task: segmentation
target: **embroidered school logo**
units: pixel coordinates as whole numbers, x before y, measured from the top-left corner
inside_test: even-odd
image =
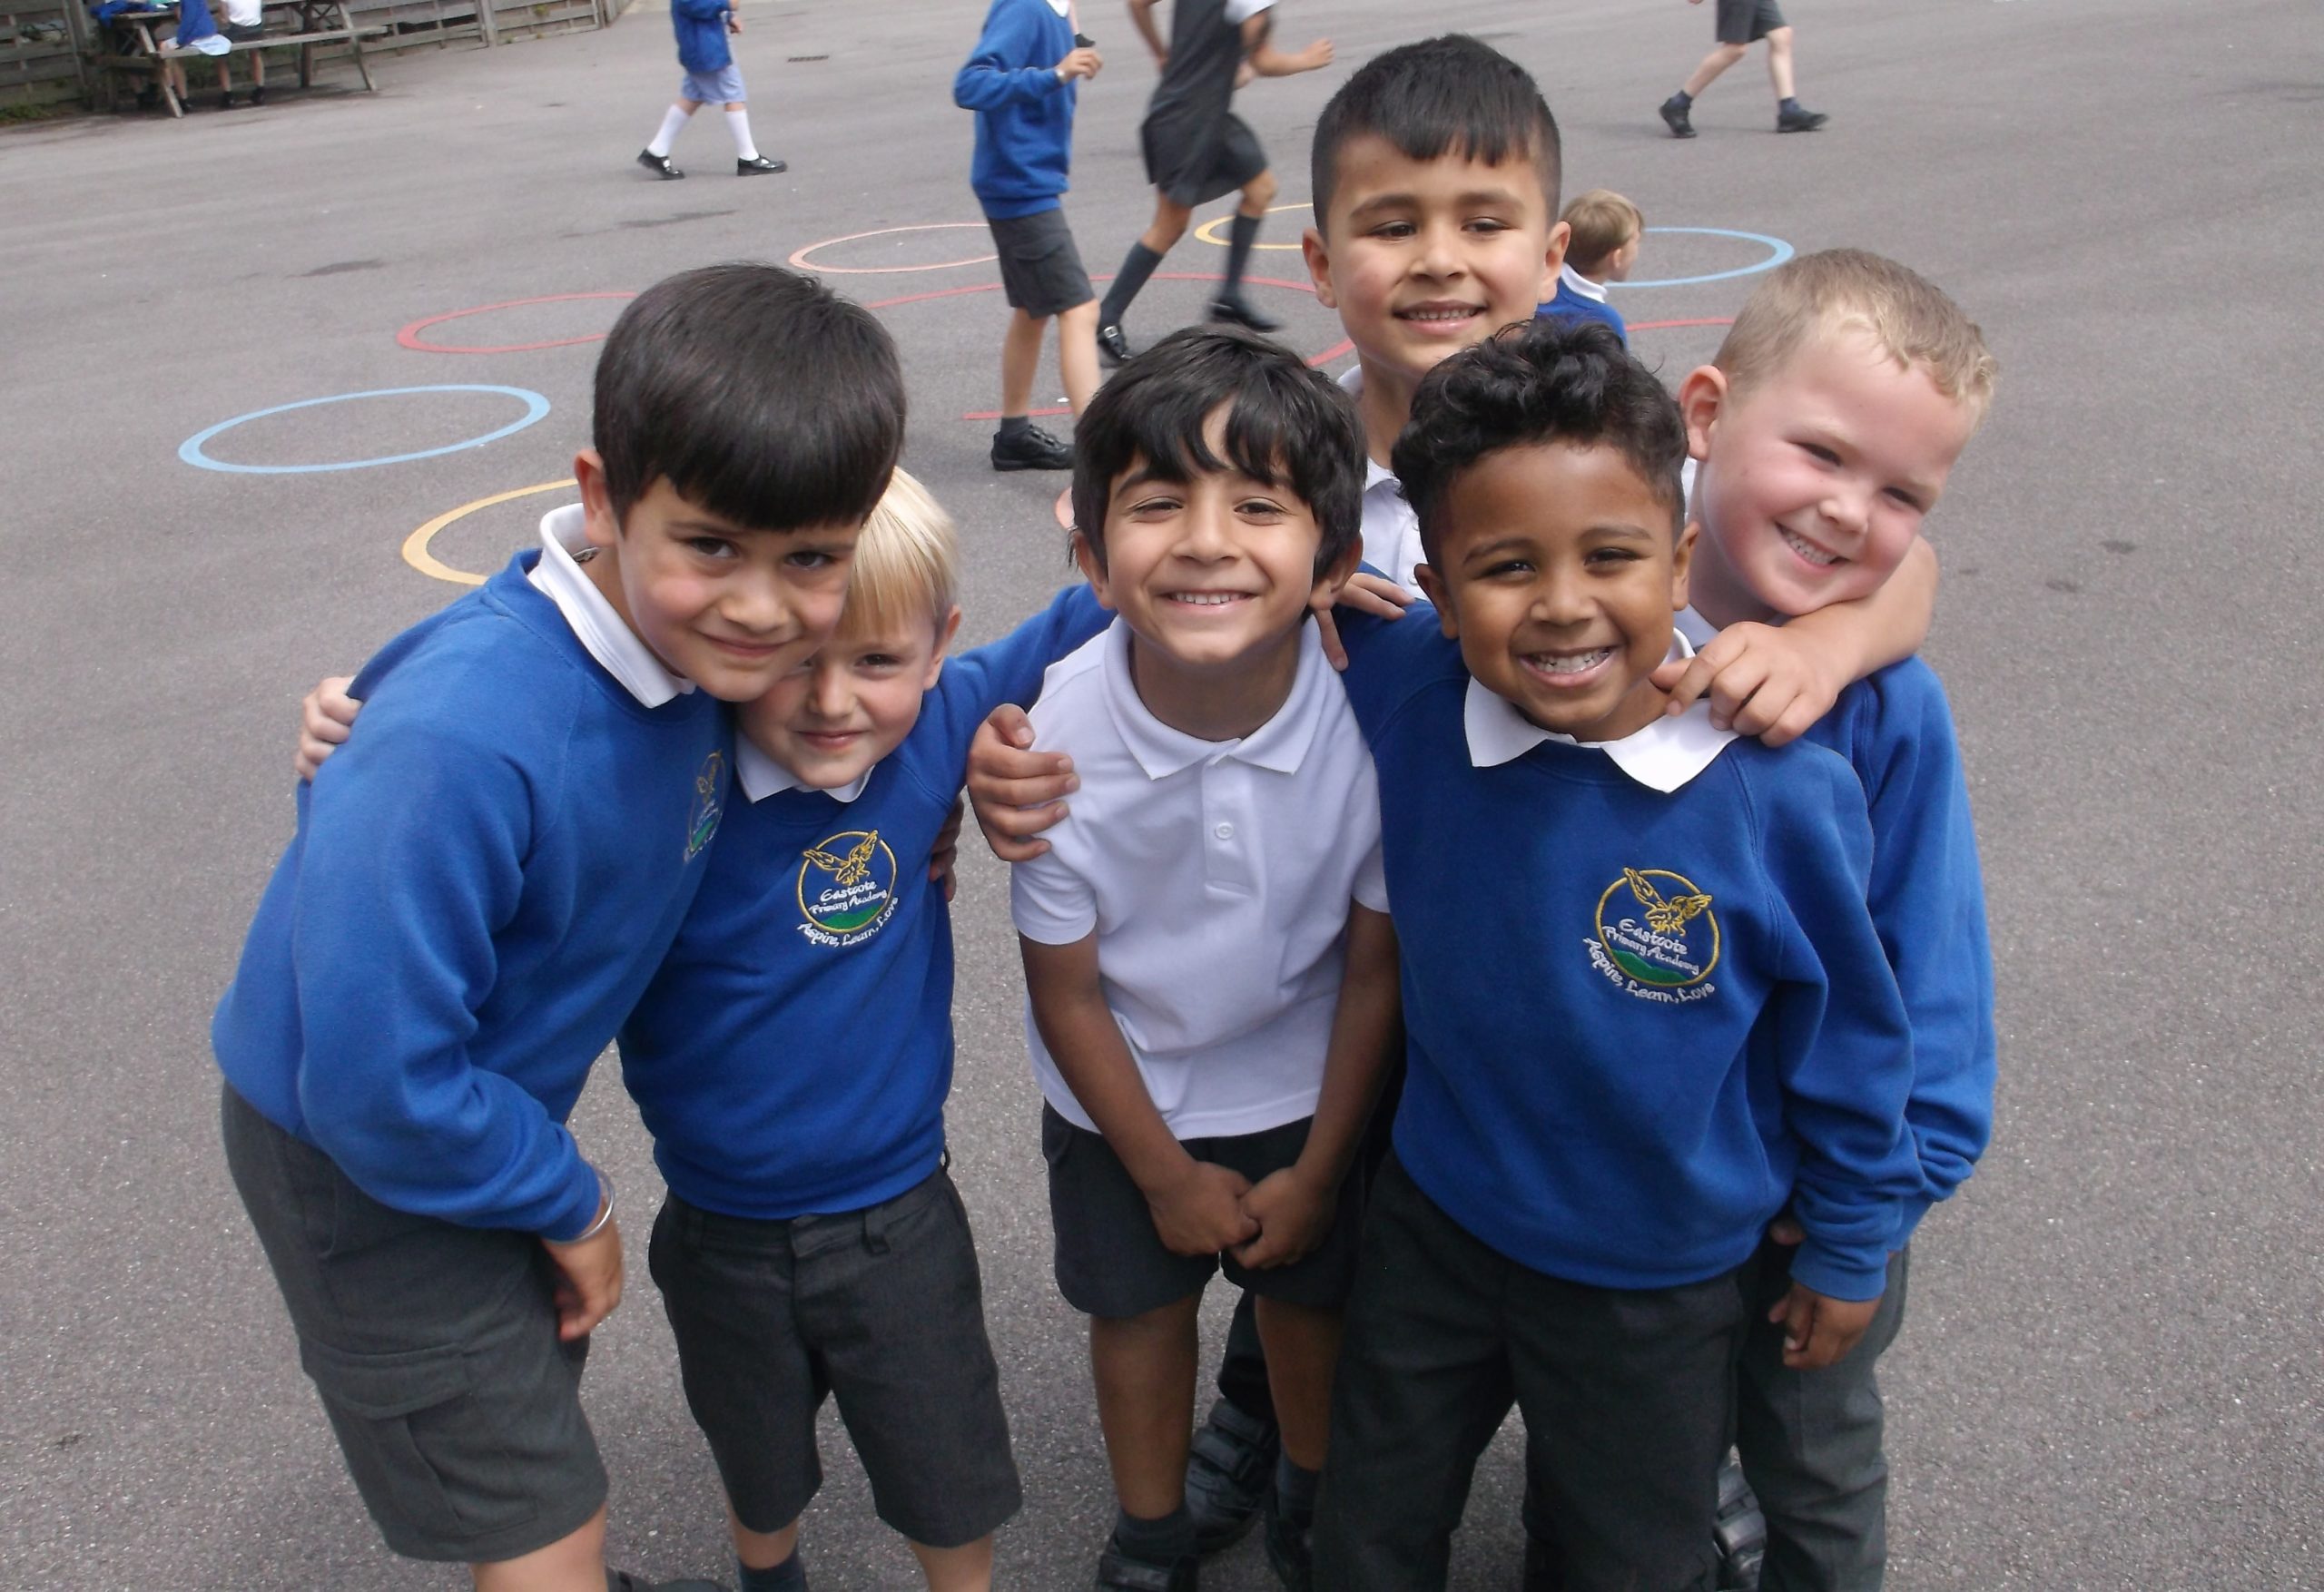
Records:
[[[708,754],[694,778],[695,793],[689,814],[684,860],[690,862],[713,840],[723,815],[723,801],[725,780],[725,761],[723,752],[714,750]]]
[[[877,934],[895,910],[896,864],[891,852],[876,831],[842,831],[804,850],[796,890],[803,917],[800,931],[813,943],[844,948],[860,943]]]
[[[1624,992],[1645,1000],[1677,1004],[1706,998],[1717,989],[1709,980],[1720,955],[1719,929],[1711,898],[1682,876],[1669,870],[1625,869],[1601,895],[1596,912],[1595,937],[1583,942],[1594,967]]]

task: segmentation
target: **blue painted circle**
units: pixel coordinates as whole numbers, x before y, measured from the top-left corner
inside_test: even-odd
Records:
[[[1617,290],[1672,287],[1713,282],[1763,272],[1793,258],[1796,250],[1788,242],[1774,237],[1745,231],[1703,227],[1649,227],[1644,230],[1650,234],[1677,234],[1698,235],[1741,240],[1763,245],[1771,251],[1766,259],[1742,267],[1714,273],[1680,278],[1625,281],[1610,285]]]
[[[212,470],[232,473],[279,474],[336,472],[414,461],[488,444],[537,423],[550,412],[551,404],[543,395],[526,389],[493,385],[438,385],[359,392],[308,399],[251,412],[212,426],[182,443],[178,455],[183,462]],[[437,393],[473,392],[504,395],[524,400],[527,412],[516,421],[475,437],[438,447],[398,455],[332,463],[274,466],[231,463],[212,458],[204,450],[204,445],[217,436],[245,423],[296,409],[384,397]]]

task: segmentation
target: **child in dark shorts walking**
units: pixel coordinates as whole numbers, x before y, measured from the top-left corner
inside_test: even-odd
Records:
[[[1230,109],[1234,91],[1251,76],[1285,76],[1323,68],[1334,59],[1331,43],[1319,39],[1297,54],[1285,54],[1272,45],[1273,0],[1175,0],[1170,40],[1166,46],[1151,15],[1157,0],[1130,0],[1130,16],[1163,70],[1140,131],[1145,164],[1157,192],[1155,219],[1127,256],[1099,309],[1097,339],[1101,354],[1117,366],[1130,356],[1121,322],[1132,301],[1189,224],[1193,207],[1239,188],[1242,196],[1231,226],[1228,264],[1220,290],[1208,307],[1208,318],[1269,333],[1279,324],[1245,303],[1239,290],[1248,257],[1278,187],[1254,132]]]
[[[1716,0],[1715,49],[1704,58],[1679,90],[1662,103],[1659,113],[1676,138],[1694,138],[1689,112],[1694,99],[1729,67],[1744,58],[1750,44],[1765,38],[1768,47],[1768,68],[1777,104],[1777,132],[1785,133],[1814,131],[1826,124],[1827,115],[1801,107],[1795,94],[1792,30],[1776,0]]]

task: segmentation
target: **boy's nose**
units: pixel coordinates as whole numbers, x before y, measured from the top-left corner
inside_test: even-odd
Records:
[[[843,716],[851,704],[851,696],[843,672],[841,668],[818,665],[813,675],[809,696],[810,708],[818,717],[827,720],[836,720]]]
[[[750,632],[753,635],[763,638],[790,628],[793,617],[790,604],[779,583],[771,574],[760,578],[737,580],[730,585],[720,605],[720,614],[727,622]]]

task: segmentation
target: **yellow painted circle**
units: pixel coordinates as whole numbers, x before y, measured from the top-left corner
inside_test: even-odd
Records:
[[[487,576],[449,567],[435,557],[429,548],[433,538],[448,526],[478,510],[519,497],[576,487],[576,480],[569,477],[491,495],[471,501],[425,523],[407,537],[400,551],[405,562],[423,575],[454,584],[475,586],[484,584]]]
[[[1193,236],[1214,246],[1227,247],[1230,241],[1220,231],[1231,221],[1233,212],[1215,218],[1196,228]],[[1260,242],[1254,245],[1255,249],[1264,251],[1299,251],[1302,246],[1298,241],[1289,242]],[[1312,208],[1308,201],[1271,206],[1268,214],[1292,211],[1306,211]]]

